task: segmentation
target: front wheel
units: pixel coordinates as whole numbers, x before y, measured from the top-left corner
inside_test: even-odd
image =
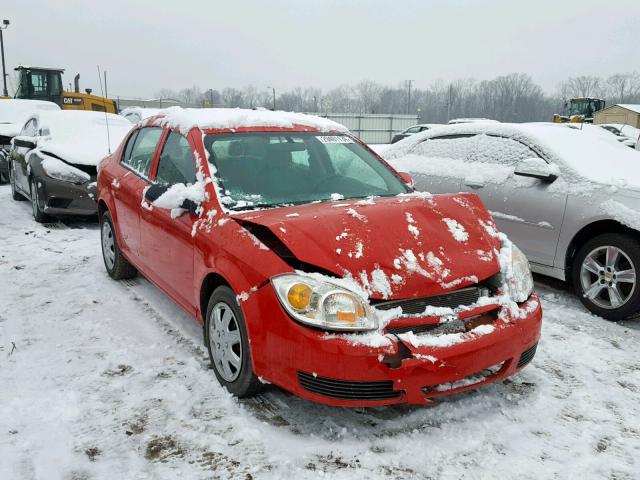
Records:
[[[40,198],[39,191],[37,185],[37,180],[35,177],[31,177],[30,182],[30,192],[32,208],[33,217],[36,222],[41,223],[45,223],[51,219],[47,214],[45,214],[40,204]]]
[[[235,295],[229,287],[221,286],[212,293],[208,304],[205,321],[205,340],[212,366],[218,381],[231,393],[240,398],[253,396],[261,390],[262,384],[254,373],[252,368],[248,337],[245,321]]]
[[[632,236],[624,234],[612,233],[597,236],[584,244],[577,253],[572,269],[572,279],[574,287],[584,305],[592,312],[608,320],[616,321],[626,319],[640,314],[640,292],[636,278],[638,269],[640,265],[640,242]]]

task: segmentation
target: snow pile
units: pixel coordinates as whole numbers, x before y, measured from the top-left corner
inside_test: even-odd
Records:
[[[154,125],[166,126],[179,129],[184,136],[193,128],[198,128],[202,130],[217,129],[235,129],[253,127],[265,127],[292,128],[296,126],[305,126],[313,130],[324,132],[334,131],[347,133],[348,129],[342,125],[327,119],[315,116],[297,113],[278,111],[239,109],[210,108],[194,109],[186,109],[179,107],[169,107],[163,112],[163,116],[154,121]]]

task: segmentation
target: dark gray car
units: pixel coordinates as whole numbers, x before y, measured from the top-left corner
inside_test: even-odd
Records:
[[[16,200],[31,200],[34,219],[39,222],[46,222],[50,216],[67,215],[94,215],[97,211],[95,193],[97,166],[101,159],[118,146],[131,127],[131,123],[120,116],[101,112],[63,110],[32,115],[25,123],[19,135],[13,138],[9,159],[9,170],[12,198]]]
[[[640,263],[640,154],[616,142],[610,142],[580,131],[553,124],[484,124],[455,125],[417,134],[396,144],[383,154],[397,170],[412,173],[417,189],[438,193],[463,191],[477,193],[491,212],[500,230],[508,235],[527,255],[533,271],[571,282],[585,306],[594,313],[611,320],[625,319],[640,314],[640,290],[636,278]]]

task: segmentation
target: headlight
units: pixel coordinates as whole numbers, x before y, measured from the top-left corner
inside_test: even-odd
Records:
[[[321,281],[306,276],[295,274],[285,274],[271,278],[275,291],[280,302],[292,317],[302,323],[327,330],[358,331],[373,330],[377,328],[377,319],[374,312],[365,300],[357,294],[347,289],[329,282]]]
[[[519,303],[527,300],[532,294],[534,287],[534,283],[528,260],[525,255],[516,245],[512,244],[512,273],[510,278],[508,279],[510,294],[513,300]]]
[[[89,181],[91,177],[86,173],[72,166],[54,158],[45,158],[41,163],[44,173],[49,177],[58,180],[77,184],[81,184]]]
[[[505,237],[503,237],[500,253],[500,272],[491,278],[490,282],[494,288],[502,290],[504,294],[509,294],[512,300],[519,303],[526,301],[530,296],[533,291],[534,285],[533,278],[529,267],[529,263],[526,257],[522,251]]]

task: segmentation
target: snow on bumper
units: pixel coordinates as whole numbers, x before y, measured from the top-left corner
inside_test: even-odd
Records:
[[[470,319],[491,311],[496,315],[490,326],[480,325],[462,334],[461,341],[443,342],[439,345],[419,341],[428,338],[438,338],[431,334],[409,335],[392,333],[352,335],[329,334],[303,326],[288,317],[268,289],[262,288],[243,307],[247,318],[260,319],[249,323],[254,369],[259,376],[296,394],[320,403],[339,406],[375,406],[405,403],[416,404],[429,404],[440,396],[459,392],[504,379],[513,374],[531,360],[540,336],[542,313],[539,301],[535,294],[515,312],[503,307],[489,306],[466,312],[465,318]]]

